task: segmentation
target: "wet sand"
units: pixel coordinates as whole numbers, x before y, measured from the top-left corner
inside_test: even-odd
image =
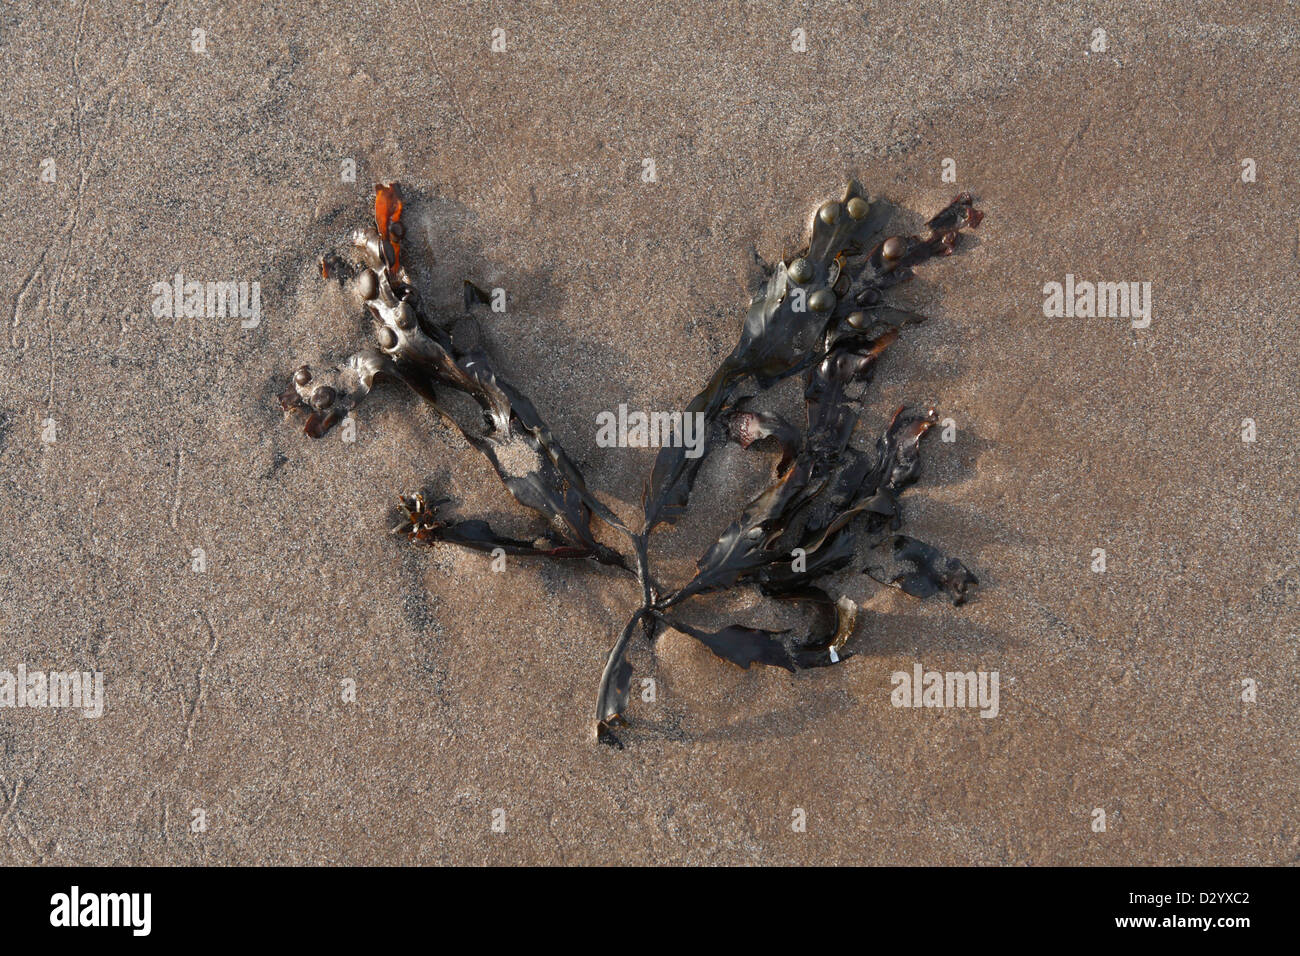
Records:
[[[0,861],[8,863],[794,863],[1017,864],[1294,863],[1300,850],[1296,817],[1300,615],[1295,432],[1299,121],[1286,82],[1300,67],[1297,28],[1285,5],[1109,4],[1045,13],[1025,4],[922,4],[903,21],[887,7],[627,4],[597,16],[557,2],[508,13],[422,1],[327,12],[305,4],[208,12],[188,4],[6,5],[0,27],[7,178],[0,217],[11,250],[0,374],[0,668],[103,671],[105,715],[0,708]],[[734,668],[680,634],[635,659],[658,699],[634,703],[623,753],[593,743],[590,716],[605,654],[638,598],[627,580],[597,568],[513,563],[497,574],[483,556],[390,537],[396,493],[429,487],[454,496],[463,514],[526,524],[481,458],[415,399],[387,385],[357,413],[357,442],[306,439],[273,401],[299,363],[342,357],[365,342],[364,322],[315,264],[367,216],[376,179],[405,184],[412,267],[428,302],[447,315],[460,308],[461,279],[508,289],[508,312],[479,315],[495,359],[532,398],[607,503],[633,521],[653,451],[597,447],[595,415],[609,409],[680,409],[736,341],[754,247],[768,262],[798,247],[812,211],[851,177],[900,206],[907,229],[969,189],[987,218],[957,256],[929,264],[897,298],[931,316],[887,353],[862,422],[867,441],[900,402],[933,403],[959,426],[954,444],[928,440],[921,480],[903,499],[911,532],[963,558],[983,584],[967,606],[915,600],[859,576],[843,589],[865,608],[847,664],[800,674]],[[727,449],[708,461],[689,523],[656,538],[676,580],[763,482],[771,457]],[[890,674],[923,668],[1000,673],[1000,714],[892,707]],[[1151,326],[1116,318],[1045,318],[1043,285],[1066,277],[1152,283]],[[154,317],[152,286],[175,276],[260,283],[261,320]]]

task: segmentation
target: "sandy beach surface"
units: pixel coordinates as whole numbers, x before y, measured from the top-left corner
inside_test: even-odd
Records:
[[[384,4],[13,3],[0,10],[4,344],[0,365],[0,670],[103,672],[104,714],[91,720],[64,709],[0,708],[0,862],[15,864],[457,863],[1288,864],[1298,860],[1300,636],[1296,420],[1300,129],[1292,81],[1300,72],[1295,5],[1194,3],[860,3]],[[987,218],[955,257],[926,264],[897,300],[928,314],[882,361],[859,439],[868,443],[898,403],[932,403],[957,426],[955,442],[927,439],[922,479],[903,499],[910,532],[965,560],[982,584],[968,605],[916,600],[859,575],[839,588],[863,606],[851,662],[798,674],[729,665],[679,633],[640,653],[625,752],[596,744],[590,715],[605,654],[639,597],[626,579],[591,566],[513,562],[496,574],[485,556],[392,537],[397,493],[427,488],[456,498],[458,513],[529,526],[480,456],[415,398],[388,384],[356,412],[356,441],[306,439],[274,401],[300,363],[342,358],[368,340],[364,318],[316,266],[371,214],[374,181],[402,181],[412,273],[438,315],[459,313],[462,279],[508,290],[505,313],[478,312],[483,342],[540,409],[606,503],[634,523],[653,450],[597,447],[600,411],[682,408],[737,340],[755,251],[769,262],[799,247],[814,209],[853,177],[895,204],[908,231],[967,189]],[[664,575],[677,580],[766,480],[772,456],[730,446],[708,459],[689,520],[655,538]],[[998,672],[1000,711],[893,707],[891,674],[923,670]],[[1150,282],[1151,320],[1044,316],[1045,283]],[[259,318],[156,316],[154,284],[186,280],[259,283]]]

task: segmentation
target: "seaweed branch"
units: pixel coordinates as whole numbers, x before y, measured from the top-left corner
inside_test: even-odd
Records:
[[[889,210],[851,183],[840,201],[824,204],[816,213],[806,249],[769,269],[749,305],[738,343],[687,407],[716,437],[694,458],[680,444],[661,447],[645,489],[641,530],[633,531],[598,498],[530,401],[501,375],[484,349],[457,346],[446,328],[426,312],[402,262],[403,204],[396,184],[376,184],[375,224],[352,234],[352,262],[333,253],[321,260],[321,272],[352,290],[373,320],[377,343],[320,372],[302,365],[281,397],[281,406],[301,418],[306,434],[319,439],[363,401],[381,377],[403,383],[438,410],[490,464],[515,501],[544,519],[537,534],[527,539],[502,534],[482,520],[447,520],[438,514],[446,499],[428,503],[420,494],[399,496],[402,519],[395,531],[415,541],[527,556],[589,560],[637,578],[641,601],[609,652],[597,695],[596,722],[599,739],[622,748],[613,728],[625,724],[632,674],[629,654],[638,629],[649,643],[666,627],[698,640],[714,654],[745,668],[755,663],[795,670],[832,665],[853,656],[846,646],[857,624],[858,608],[848,597],[831,597],[824,578],[853,567],[881,581],[859,558],[859,543],[893,546],[896,558],[915,569],[884,582],[920,598],[943,592],[961,605],[978,581],[962,563],[902,534],[899,497],[919,472],[921,439],[938,419],[934,410],[898,409],[870,452],[853,444],[863,397],[881,356],[906,328],[924,317],[884,303],[884,292],[913,277],[916,265],[953,253],[963,229],[977,227],[983,216],[964,193],[930,220],[920,236],[880,235]],[[704,459],[726,440],[746,448],[771,438],[781,450],[771,485],[746,506],[699,560],[694,577],[676,588],[662,589],[652,574],[649,543],[654,530],[683,516]],[[743,587],[814,612],[808,633],[733,625],[709,632],[682,617],[683,609],[698,596]],[[745,408],[756,395],[803,373],[806,422],[802,430],[774,415]],[[461,422],[438,398],[447,389],[470,397],[482,413],[478,423]],[[614,529],[631,551],[627,554],[596,539],[594,518]],[[486,298],[469,282],[465,284],[466,309]]]

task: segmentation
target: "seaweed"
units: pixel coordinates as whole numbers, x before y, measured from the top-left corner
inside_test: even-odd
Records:
[[[695,457],[673,443],[660,449],[643,493],[641,527],[634,531],[591,491],[583,474],[525,395],[500,374],[485,349],[454,344],[447,327],[426,311],[402,261],[403,204],[397,184],[375,184],[375,225],[352,233],[352,263],[333,252],[321,259],[321,275],[354,293],[373,321],[378,348],[366,348],[319,372],[302,365],[279,400],[313,439],[327,434],[384,379],[401,382],[434,407],[490,464],[513,499],[542,519],[532,537],[512,537],[480,519],[449,520],[438,513],[449,499],[426,500],[422,494],[399,495],[401,520],[394,531],[422,544],[442,543],[485,552],[586,561],[636,579],[641,600],[608,654],[597,694],[597,738],[622,749],[614,728],[625,725],[633,669],[629,655],[638,631],[650,643],[666,628],[691,636],[715,655],[743,668],[758,664],[794,671],[836,664],[854,655],[848,646],[860,613],[852,599],[829,594],[826,578],[847,569],[881,579],[861,562],[860,553],[892,543],[895,558],[914,569],[883,582],[919,598],[944,593],[961,605],[978,581],[963,563],[903,534],[899,497],[919,474],[921,440],[938,419],[934,409],[898,408],[870,451],[853,443],[865,392],[883,352],[923,316],[885,303],[883,293],[914,276],[915,266],[953,252],[964,229],[977,227],[983,215],[964,192],[927,222],[921,235],[881,235],[890,207],[866,196],[855,181],[840,199],[817,209],[806,248],[769,268],[750,301],[738,342],[685,411],[702,417],[709,439]],[[654,530],[683,516],[705,459],[725,443],[780,449],[770,485],[750,502],[698,560],[694,577],[675,588],[663,588],[651,572],[650,543]],[[687,608],[698,596],[742,587],[811,612],[807,630],[767,630],[739,623],[710,631],[690,622]],[[802,374],[806,422],[802,429],[769,412],[747,408],[759,394]],[[472,398],[481,413],[478,422],[465,422],[439,396],[450,391]],[[466,280],[463,290],[466,311],[489,301],[486,292]],[[626,551],[600,542],[592,526],[598,520],[613,530]]]
[[[887,583],[910,595],[922,598],[941,593],[951,595],[953,606],[960,606],[967,600],[968,590],[979,583],[977,578],[959,559],[949,558],[930,545],[903,535],[896,535],[891,540],[895,559],[913,564],[913,570],[899,574]],[[881,580],[874,573],[867,571],[874,579]]]

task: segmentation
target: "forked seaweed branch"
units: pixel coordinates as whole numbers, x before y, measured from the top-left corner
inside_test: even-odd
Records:
[[[442,542],[493,554],[589,560],[635,578],[640,603],[611,648],[599,685],[595,718],[598,738],[622,748],[614,728],[625,724],[633,673],[630,651],[638,633],[651,644],[666,627],[697,639],[716,655],[747,669],[753,662],[792,671],[835,664],[853,655],[846,645],[858,621],[855,602],[828,593],[825,578],[847,569],[872,575],[861,554],[879,546],[913,568],[884,581],[918,598],[944,592],[960,605],[977,580],[963,563],[901,533],[900,493],[918,476],[921,439],[938,420],[934,409],[899,408],[870,451],[852,443],[865,391],[881,355],[905,328],[924,317],[886,303],[884,293],[913,276],[916,265],[953,253],[963,229],[976,227],[983,217],[964,193],[926,223],[921,235],[884,235],[888,204],[868,198],[854,181],[841,198],[817,209],[806,248],[763,271],[736,345],[685,411],[702,416],[709,439],[694,458],[681,443],[661,446],[646,486],[639,530],[631,529],[591,491],[581,472],[524,394],[500,374],[484,348],[462,345],[423,306],[403,261],[403,202],[396,183],[375,186],[375,224],[353,232],[350,257],[330,253],[320,261],[322,275],[349,290],[373,320],[376,343],[328,369],[300,366],[279,401],[302,420],[307,435],[321,438],[363,400],[380,378],[401,382],[429,403],[486,457],[515,501],[544,519],[533,537],[511,537],[479,519],[450,520],[441,513],[447,500],[427,500],[420,494],[400,495],[401,523],[394,530],[423,543]],[[769,438],[781,449],[771,484],[743,509],[699,560],[693,578],[673,588],[657,579],[650,564],[650,539],[656,529],[683,516],[704,460],[727,440],[746,448]],[[806,632],[731,625],[711,632],[691,623],[691,603],[702,594],[753,587],[766,597],[811,609],[812,622]],[[806,421],[802,429],[771,412],[749,410],[753,400],[787,378],[803,374]],[[462,423],[438,392],[449,389],[474,399],[482,416]],[[616,531],[625,548],[614,548],[596,539],[594,518]],[[467,281],[466,309],[488,297]]]

